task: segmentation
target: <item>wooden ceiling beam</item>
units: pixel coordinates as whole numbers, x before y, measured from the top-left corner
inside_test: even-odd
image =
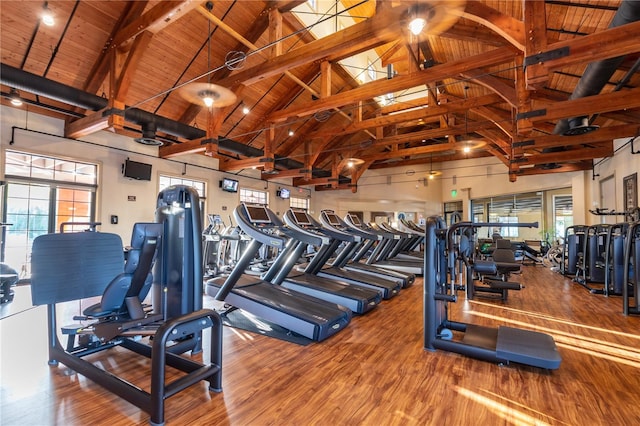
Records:
[[[529,176],[545,174],[549,174],[569,172],[578,171],[591,170],[593,166],[592,161],[581,161],[574,163],[567,163],[560,165],[557,168],[549,169],[534,167],[521,168],[514,173],[518,176]]]
[[[137,36],[134,41],[130,50],[129,50],[125,60],[117,78],[117,86],[115,89],[115,100],[122,100],[128,92],[133,82],[133,77],[136,71],[141,64],[142,57],[150,42],[154,34],[148,31],[144,31]]]
[[[433,82],[471,70],[512,61],[514,56],[509,49],[502,48],[463,59],[451,61],[441,65],[437,65],[431,68],[407,75],[383,80],[377,80],[323,99],[319,99],[301,106],[297,106],[278,111],[269,115],[268,120],[276,122],[284,121],[292,117],[301,117],[319,112],[354,104],[360,101],[368,100],[387,93],[400,91]]]
[[[546,38],[547,26],[545,6],[545,1],[529,0],[523,0],[523,20],[526,33],[524,51],[524,56],[529,57],[540,53],[547,50],[547,36]],[[540,64],[531,64],[524,69],[524,81],[523,88],[529,90],[544,87],[549,78],[549,74],[545,67]],[[520,127],[524,127],[524,131],[531,131],[532,127],[526,120],[518,123]],[[522,67],[522,60],[521,58],[518,67]]]
[[[593,132],[575,136],[554,135],[544,136],[539,136],[533,139],[525,140],[521,140],[514,142],[514,153],[520,155],[525,153],[548,148],[585,144],[607,141],[612,141],[615,139],[634,136],[640,132],[640,124],[630,124],[603,128]]]
[[[286,71],[309,63],[323,60],[336,61],[396,40],[401,33],[405,23],[400,17],[407,10],[400,6],[389,10],[384,14],[376,16],[325,37],[306,44],[298,49],[294,49],[254,67],[240,71],[218,82],[222,86],[228,87],[240,84],[251,85],[270,77],[282,74]]]
[[[111,49],[114,48],[110,43],[102,49],[98,58],[95,62],[89,74],[89,78],[84,84],[83,89],[90,93],[97,93],[104,81],[109,71]],[[142,14],[148,2],[145,0],[128,2],[127,7],[118,20],[111,33],[108,39],[109,41],[113,40],[120,31],[127,25]]]
[[[480,106],[494,103],[500,100],[500,96],[493,94],[438,105],[433,105],[402,113],[385,115],[361,121],[350,125],[337,134],[347,134],[356,132],[362,130],[397,124],[404,122],[430,118],[431,117],[437,117],[452,112],[463,111]]]
[[[451,38],[457,40],[467,41],[475,43],[479,41],[490,46],[501,47],[505,46],[505,39],[486,29],[480,26],[465,25],[458,23],[441,34],[437,37]],[[514,51],[518,49],[514,47]]]
[[[446,128],[440,128],[424,130],[389,136],[384,138],[372,141],[370,144],[366,144],[366,149],[382,146],[415,142],[453,135],[457,135],[464,134],[466,131],[473,132],[484,129],[491,128],[493,124],[487,123],[478,123],[474,122],[467,125],[462,124]],[[363,147],[357,146],[342,145],[335,148],[337,151],[341,151],[359,149],[363,149]]]
[[[535,164],[560,163],[608,157],[613,155],[613,144],[611,140],[608,142],[602,142],[591,144],[587,147],[581,147],[558,152],[547,153],[521,157],[512,159],[512,163],[519,166]]]
[[[158,153],[159,157],[164,159],[177,157],[177,156],[189,154],[202,153],[207,150],[207,145],[213,143],[217,146],[217,140],[213,140],[206,137],[204,138],[191,140],[184,142],[160,146]]]
[[[365,155],[357,157],[367,162],[370,162],[395,158],[401,158],[407,156],[422,154],[433,153],[447,151],[456,149],[457,144],[447,143],[427,145],[419,147],[394,150],[370,155]]]
[[[500,79],[491,75],[485,70],[475,70],[471,71],[460,73],[460,77],[465,80],[469,80],[489,89],[503,98],[504,101],[508,103],[512,107],[517,107],[518,103],[518,95],[514,87],[506,83],[504,79]]]
[[[569,40],[559,42],[549,45],[546,51],[525,58],[525,63],[541,64],[549,72],[575,65],[589,63],[595,59],[602,60],[638,52],[638,34],[640,34],[640,21],[631,23],[612,28],[592,34]]]
[[[254,168],[263,168],[267,169],[270,165],[273,170],[274,158],[272,157],[268,157],[255,157],[238,160],[230,160],[219,163],[219,170],[226,172],[237,171],[245,169]]]
[[[404,159],[396,161],[382,162],[377,162],[372,164],[368,169],[377,169],[392,168],[402,166],[418,165],[431,163],[431,157],[419,157],[408,160]],[[451,161],[464,160],[472,158],[484,158],[492,156],[489,152],[482,150],[470,154],[466,154],[461,152],[457,152],[454,154],[447,154],[435,156],[432,159],[437,162]]]
[[[152,8],[137,19],[125,26],[116,36],[113,40],[112,46],[118,46],[146,31],[157,33],[183,16],[192,10],[198,7],[200,3],[196,1],[185,0],[179,1],[162,1],[158,3]]]
[[[325,177],[323,178],[315,178],[311,179],[295,178],[293,180],[293,186],[304,186],[327,185],[338,185],[339,179],[332,177]]]
[[[524,52],[525,48],[525,36],[526,38],[524,23],[512,17],[502,13],[477,1],[467,1],[462,17],[485,26],[489,28],[502,37],[519,50]]]
[[[65,137],[72,139],[76,139],[81,138],[93,133],[111,128],[114,126],[114,115],[109,113],[110,108],[109,107],[90,114],[85,117],[76,120],[65,125]]]
[[[274,174],[263,174],[262,179],[266,180],[270,180],[286,178],[292,178],[303,177],[308,174],[310,170],[303,168],[297,168],[299,169],[280,170]]]
[[[580,98],[552,104],[541,110],[531,111],[531,116],[529,117],[532,122],[549,121],[573,117],[585,116],[607,112],[623,110],[640,107],[640,88],[628,90],[624,90]]]

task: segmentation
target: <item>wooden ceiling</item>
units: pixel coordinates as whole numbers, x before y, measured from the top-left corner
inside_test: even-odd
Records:
[[[77,138],[107,128],[138,138],[144,119],[130,120],[125,111],[135,108],[194,130],[196,137],[166,130],[167,126],[158,126],[157,138],[165,143],[159,150],[160,157],[173,157],[196,152],[217,158],[220,171],[235,171],[259,166],[265,179],[291,177],[293,184],[336,189],[355,188],[364,170],[494,155],[509,168],[512,181],[519,176],[591,169],[593,159],[613,155],[613,139],[640,135],[640,74],[636,72],[640,55],[640,23],[637,16],[614,28],[608,28],[622,1],[616,0],[530,0],[442,1],[340,0],[341,16],[352,16],[354,24],[317,39],[292,10],[304,1],[214,1],[211,10],[204,1],[47,1],[47,7],[55,14],[56,24],[50,28],[39,21],[45,1],[1,1],[2,102],[7,104],[11,87],[17,87],[28,108],[63,117],[67,122],[67,136]],[[179,92],[191,82],[210,82],[232,90],[238,99],[229,106],[208,108],[186,100]],[[590,61],[619,58],[594,95],[586,97],[571,96]],[[69,98],[30,87],[35,75],[104,99],[104,105],[83,108]],[[365,51],[378,68],[394,71],[363,83],[338,62]],[[600,130],[576,136],[560,136],[558,121],[584,116]],[[409,32],[407,23],[414,13],[431,13],[426,32],[416,37]],[[336,19],[336,3],[320,1],[317,19]],[[19,82],[13,76],[15,70],[25,73]],[[421,95],[410,100],[408,94],[419,90]],[[354,167],[349,164],[351,157],[361,160]],[[462,151],[469,144],[472,152]]]

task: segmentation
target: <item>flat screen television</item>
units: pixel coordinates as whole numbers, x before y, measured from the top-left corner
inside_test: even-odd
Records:
[[[290,197],[290,190],[289,190],[285,188],[282,188],[277,191],[277,196],[283,199],[289,199]]]
[[[224,180],[220,181],[220,186],[223,191],[230,192],[238,192],[238,190],[239,182],[236,180],[228,178],[222,178]]]
[[[361,226],[361,222],[358,216],[349,214],[349,218],[350,218],[352,223],[357,226]]]
[[[138,162],[127,159],[122,167],[123,176],[129,178],[139,180],[150,181],[151,177],[152,165]]]

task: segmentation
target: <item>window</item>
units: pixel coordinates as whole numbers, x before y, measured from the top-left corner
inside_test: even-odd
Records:
[[[374,63],[370,60],[368,58],[367,63],[367,72],[368,80],[370,81],[372,81],[376,80],[376,71],[374,65]]]
[[[550,235],[549,237],[555,240],[561,237],[564,238],[565,232],[567,227],[573,226],[573,210],[572,195],[557,195],[553,197],[553,203],[554,205],[553,210],[554,216],[553,220],[555,228],[554,231],[556,235]]]
[[[500,228],[499,232],[502,237],[507,239],[519,236],[518,227],[510,227],[506,226]],[[497,222],[506,224],[511,223],[518,223],[519,221],[517,216],[501,216],[497,218]]]
[[[200,203],[200,209],[203,214],[202,215],[203,219],[205,217],[204,212],[206,212],[206,183],[203,181],[182,178],[165,175],[159,175],[159,188],[158,193],[170,186],[177,185],[183,185],[191,187],[195,189],[199,197]]]
[[[302,198],[290,196],[290,207],[293,208],[298,208],[303,209],[307,211],[309,210],[309,199],[307,198]]]
[[[198,194],[201,200],[206,198],[206,184],[204,181],[200,181],[191,179],[187,179],[169,176],[164,175],[160,175],[159,182],[159,192],[170,186],[175,185],[182,185],[189,186],[194,188]]]
[[[20,272],[21,278],[28,278],[30,274],[30,260],[32,243],[37,236],[48,233],[58,232],[64,222],[64,232],[75,232],[87,229],[86,223],[95,221],[95,200],[97,188],[97,165],[59,158],[14,151],[5,151],[6,169],[6,186],[2,221],[11,224],[5,231],[2,247],[4,261]]]
[[[543,223],[543,207],[542,203],[544,196],[544,192],[537,192],[498,196],[489,198],[472,200],[472,212],[474,219],[482,217],[488,222],[504,224],[513,223],[531,223],[538,222],[539,225]],[[483,227],[478,230],[478,236],[481,238],[492,238],[495,233],[499,233],[504,238],[517,238],[520,240],[539,240],[541,235],[541,229],[532,227],[496,226],[494,227]]]
[[[241,188],[240,191],[240,202],[244,202],[252,204],[257,204],[265,206],[268,206],[268,192],[258,190]]]
[[[462,220],[463,205],[463,201],[457,201],[453,202],[448,202],[444,203],[444,208],[445,220],[448,225],[455,223],[453,222],[458,222]]]

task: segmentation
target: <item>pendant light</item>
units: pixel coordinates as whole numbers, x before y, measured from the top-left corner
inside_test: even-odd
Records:
[[[237,101],[237,96],[230,90],[219,85],[214,84],[210,82],[211,70],[211,19],[208,20],[207,59],[207,83],[189,83],[178,89],[179,94],[188,101],[195,104],[203,105],[207,108],[219,108],[232,105]],[[212,13],[213,6],[213,2],[209,1],[204,4],[209,13]]]

